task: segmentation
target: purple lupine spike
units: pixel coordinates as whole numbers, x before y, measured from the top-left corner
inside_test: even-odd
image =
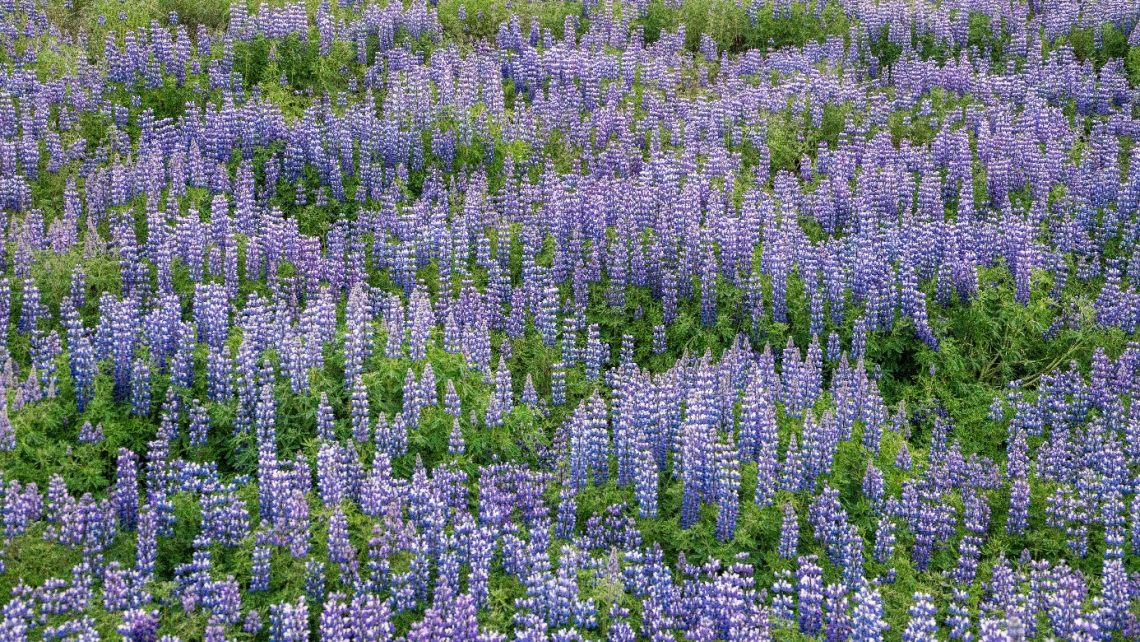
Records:
[[[734,537],[737,517],[739,513],[739,492],[740,482],[739,461],[736,454],[736,449],[729,435],[729,444],[722,444],[718,443],[719,457],[716,495],[719,508],[717,522],[717,537],[722,541],[731,541]]]
[[[101,443],[105,439],[101,422],[93,427],[90,421],[86,421],[79,431],[78,441],[81,443]]]
[[[157,510],[149,506],[139,512],[135,570],[144,582],[153,576],[157,555],[157,538],[159,527],[159,516]]]
[[[19,321],[17,325],[17,332],[24,334],[31,333],[36,326],[39,320],[47,314],[46,306],[40,302],[40,291],[33,280],[29,278],[24,281]]]
[[[797,516],[792,502],[789,501],[784,504],[783,516],[778,553],[779,557],[786,559],[795,559],[798,554],[798,549],[799,529]]]
[[[453,419],[453,426],[449,438],[448,453],[452,455],[463,455],[466,447],[460,424],[458,419]]]
[[[21,484],[16,480],[11,480],[3,488],[3,530],[5,537],[12,538],[26,531],[28,525],[39,518],[41,510],[39,503],[38,489],[34,483],[30,483],[26,489],[22,489]]]
[[[456,419],[460,419],[462,411],[460,399],[456,391],[453,380],[449,379],[447,382],[446,391],[444,397],[444,409],[446,413]]]
[[[55,398],[58,387],[58,378],[56,374],[56,358],[62,355],[62,346],[57,333],[54,329],[46,334],[38,329],[33,332],[29,348],[33,368],[37,373],[36,384],[43,389],[43,397],[50,399]]]
[[[906,442],[901,442],[897,451],[894,464],[896,468],[898,468],[904,471],[910,471],[912,466],[912,459]]]
[[[554,406],[561,406],[566,404],[566,369],[562,362],[557,362],[552,366],[551,373],[551,404]]]
[[[351,399],[351,428],[353,439],[358,443],[367,443],[370,439],[371,428],[370,424],[368,392],[361,376],[357,376],[352,386]]]
[[[139,509],[137,455],[126,449],[120,447],[117,464],[116,482],[112,493],[112,497],[119,523],[119,528],[127,531],[134,530],[138,523]]]
[[[328,402],[327,393],[322,392],[318,405],[316,414],[317,428],[317,435],[319,439],[331,441],[335,439],[335,431],[333,411]]]
[[[412,368],[408,368],[404,381],[403,390],[403,408],[400,416],[408,427],[411,429],[418,427],[419,419],[422,406],[420,397],[421,389]]]
[[[527,373],[527,376],[524,385],[523,393],[521,399],[522,404],[531,408],[537,408],[539,401],[538,395],[534,385],[531,373]]]
[[[398,413],[394,417],[390,426],[385,424],[385,442],[386,452],[393,457],[399,457],[407,454],[408,434],[408,426],[404,419],[403,415]],[[377,433],[379,436],[380,426],[378,421]]]
[[[347,487],[346,472],[341,464],[340,447],[337,443],[325,441],[320,445],[317,457],[317,481],[318,493],[323,503],[327,506],[338,505],[345,497],[347,493]]]
[[[894,533],[895,527],[895,523],[889,515],[883,515],[880,519],[876,529],[873,559],[880,564],[887,564],[894,555],[896,540]]]
[[[850,639],[851,633],[851,618],[848,612],[849,603],[847,587],[842,584],[829,584],[824,588],[825,602],[825,639],[829,642],[845,641]]]
[[[822,569],[815,562],[815,556],[801,556],[798,560],[799,565],[796,574],[798,581],[797,591],[799,600],[798,621],[800,632],[806,635],[815,635],[822,629],[822,608],[823,596]]]
[[[270,608],[270,639],[281,642],[303,642],[309,639],[308,608],[303,598],[298,598],[295,603],[284,602],[272,604]]]
[[[388,600],[381,601],[376,595],[366,593],[355,596],[350,606],[350,617],[353,639],[363,642],[390,642],[395,632],[395,627],[390,621],[391,614]]]
[[[15,449],[17,442],[17,436],[8,414],[7,405],[4,400],[0,399],[0,451],[11,451]],[[0,388],[0,395],[6,395],[1,386]]]
[[[437,407],[438,397],[437,383],[434,369],[430,363],[426,363],[420,377],[419,384],[419,401],[422,409],[433,407]]]
[[[796,492],[805,487],[803,464],[799,444],[799,440],[797,436],[793,435],[788,447],[783,464],[781,466],[782,473],[781,484],[782,489]]]
[[[252,555],[252,565],[250,586],[248,590],[252,592],[261,591],[268,591],[270,586],[270,569],[271,550],[269,546],[260,543],[253,548]],[[260,629],[260,617],[258,617],[257,624],[258,629]],[[262,537],[259,533],[259,539]]]
[[[970,639],[971,635],[972,621],[969,608],[965,605],[969,597],[969,593],[959,588],[952,588],[953,600],[948,608],[950,614],[945,621],[946,626],[951,629],[949,635],[950,639]]]
[[[574,489],[570,486],[564,486],[560,492],[555,535],[561,539],[571,539],[576,529],[577,511],[577,507]]]
[[[687,397],[685,424],[682,429],[682,470],[684,485],[681,523],[683,528],[688,528],[697,520],[700,503],[710,496],[715,488],[715,470],[710,452],[715,438],[715,418],[711,412],[713,384],[709,380],[712,375],[710,368],[702,366],[697,375],[699,380]]]
[[[636,469],[634,475],[635,496],[638,502],[640,515],[644,518],[657,516],[658,508],[658,469],[648,437],[644,429],[639,428],[635,439],[636,449]],[[722,498],[726,501],[732,501],[727,496],[733,492],[733,480],[725,478]],[[727,512],[731,513],[737,507],[728,507]],[[725,471],[723,475],[733,475],[732,471]],[[730,514],[726,514],[726,520]]]
[[[349,331],[346,337],[344,349],[345,359],[345,388],[350,389],[356,378],[363,373],[364,364],[370,356],[371,340],[371,327],[367,311],[367,298],[358,284],[350,293],[346,310],[346,321]]]
[[[882,509],[885,484],[883,473],[874,464],[873,460],[869,460],[865,472],[862,485],[862,492],[874,510],[878,511]]]
[[[877,589],[870,584],[865,584],[856,593],[854,598],[855,606],[852,613],[851,621],[851,642],[881,642],[883,632],[890,629],[884,618],[885,612],[882,599]]]
[[[203,446],[207,444],[210,427],[209,411],[196,399],[192,399],[189,410],[190,424],[188,431],[190,442],[192,446]]]
[[[356,548],[349,542],[348,524],[347,519],[341,507],[337,506],[330,517],[328,527],[328,538],[329,560],[340,565],[342,573],[342,583],[351,584],[350,577],[355,576],[358,566]]]
[[[409,304],[411,318],[410,323],[409,344],[410,356],[414,361],[424,360],[431,340],[431,331],[434,326],[434,312],[427,294],[422,290],[417,289]]]
[[[389,358],[398,358],[403,356],[403,344],[406,331],[404,308],[402,301],[396,295],[390,295],[386,302],[384,314],[384,324],[388,337],[385,352],[385,356]]]
[[[310,548],[310,521],[309,506],[301,490],[295,488],[293,493],[285,500],[281,518],[282,522],[281,528],[291,556],[296,559],[305,559],[308,555]]]
[[[276,502],[279,498],[274,497],[273,476],[278,467],[275,423],[276,419],[276,402],[271,384],[266,384],[262,389],[255,411],[258,452],[259,506],[263,518],[273,521],[277,514]]]
[[[325,602],[320,616],[318,632],[322,642],[347,642],[351,639],[350,632],[350,624],[348,616],[348,607],[344,601],[346,596],[341,593],[335,592],[330,594]]]
[[[664,325],[655,325],[653,329],[653,333],[652,350],[654,354],[661,354],[667,351],[667,340],[666,329]]]
[[[600,331],[597,324],[593,324],[588,327],[588,332],[586,352],[586,377],[590,380],[596,380],[600,377],[602,365],[607,361],[607,351],[604,346],[600,341]]]
[[[456,322],[454,313],[449,312],[444,324],[444,350],[449,353],[454,354],[460,353],[462,349],[461,337],[459,327]]]
[[[935,633],[938,629],[934,618],[936,611],[930,596],[924,593],[917,593],[914,595],[915,603],[908,609],[911,617],[902,636],[903,642],[926,642],[935,640]]]
[[[157,629],[159,624],[159,614],[157,610],[147,612],[142,609],[132,609],[124,613],[122,623],[117,629],[129,642],[155,642]]]
[[[242,631],[249,634],[254,635],[258,634],[261,630],[263,625],[262,619],[260,613],[254,609],[250,609],[243,621]]]

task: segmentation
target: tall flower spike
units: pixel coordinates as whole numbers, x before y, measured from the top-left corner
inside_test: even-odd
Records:
[[[358,375],[353,384],[351,395],[351,423],[353,439],[358,443],[367,443],[370,439],[370,418],[368,393],[361,376]]]
[[[778,554],[782,559],[795,559],[798,554],[798,549],[799,529],[797,516],[792,502],[789,501],[785,503],[783,511],[783,519]]]
[[[885,611],[882,599],[877,588],[868,583],[860,587],[854,597],[855,606],[852,612],[850,642],[881,642],[883,638],[883,632],[889,629],[889,625],[885,621]]]
[[[453,424],[449,439],[448,453],[454,455],[462,455],[465,451],[465,443],[459,421],[458,419],[453,419]]]
[[[7,405],[6,400],[0,398],[0,451],[10,451],[15,449],[17,443],[15,430],[8,415]],[[0,395],[6,395],[1,386],[0,388]]]
[[[903,642],[935,642],[936,638],[937,625],[934,618],[937,611],[930,596],[924,593],[916,593],[914,596],[915,602],[909,609],[911,618],[902,636]]]
[[[316,416],[317,430],[317,435],[320,440],[335,440],[335,428],[333,411],[328,402],[327,393],[322,392],[318,404]]]

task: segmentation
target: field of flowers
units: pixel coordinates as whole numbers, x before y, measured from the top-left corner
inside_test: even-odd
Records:
[[[877,641],[1135,640],[1140,637],[1140,406],[1140,145],[1140,1],[1122,0],[300,0],[0,0],[0,560],[0,642],[124,642]]]

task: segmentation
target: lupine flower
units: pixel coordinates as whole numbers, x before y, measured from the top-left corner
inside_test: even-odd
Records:
[[[884,619],[884,610],[883,603],[878,591],[869,584],[865,584],[855,595],[854,599],[855,605],[851,619],[851,641],[856,642],[878,642],[882,640],[882,633],[890,628]]]
[[[778,554],[781,558],[788,559],[795,559],[797,555],[799,533],[798,522],[794,508],[790,501],[785,503],[784,510],[783,524],[781,528],[781,533]]]
[[[822,569],[814,563],[814,556],[799,557],[799,567],[796,573],[798,581],[798,596],[799,600],[798,617],[799,628],[800,632],[806,635],[815,635],[822,629],[822,606],[823,598]]]
[[[270,569],[270,561],[271,549],[267,546],[259,545],[254,547],[252,555],[252,576],[249,588],[250,591],[269,591]],[[257,626],[260,628],[260,619]]]
[[[370,432],[369,403],[367,391],[364,385],[362,377],[357,376],[352,386],[351,401],[351,422],[353,439],[359,443],[367,443],[370,439]],[[323,397],[322,401],[327,404]],[[327,418],[322,419],[327,422]]]
[[[934,634],[937,630],[937,625],[934,619],[936,611],[929,595],[922,593],[916,593],[914,597],[915,603],[909,610],[911,618],[901,638],[906,642],[923,642],[935,640]]]
[[[7,406],[5,403],[0,403],[0,451],[10,451],[16,448],[16,433],[14,428],[8,415]]]
[[[322,392],[317,409],[317,434],[320,439],[327,440],[335,440],[333,411],[329,405],[328,400],[327,393]]]
[[[156,638],[156,632],[159,622],[158,611],[147,611],[140,609],[133,609],[123,613],[123,622],[117,629],[124,637],[132,642],[154,642]]]
[[[104,439],[102,424],[100,423],[93,426],[90,421],[86,421],[80,430],[78,441],[82,443],[101,443]]]
[[[326,584],[326,579],[325,575],[326,565],[322,562],[314,559],[310,559],[306,562],[305,569],[305,580],[304,584],[305,594],[311,604],[319,604],[325,600]]]
[[[112,497],[119,523],[120,528],[127,531],[134,530],[138,523],[139,507],[138,484],[138,457],[132,452],[126,449],[120,448],[117,465],[116,481]]]
[[[465,443],[459,421],[458,419],[453,419],[453,424],[449,439],[448,453],[454,455],[462,455],[465,451]]]
[[[200,446],[206,445],[210,428],[210,421],[207,409],[201,405],[197,399],[192,399],[189,412],[190,418],[190,425],[188,431],[191,445]]]
[[[906,442],[902,442],[896,454],[895,463],[894,461],[896,467],[904,471],[910,471],[912,464],[912,460]]]
[[[270,639],[283,642],[301,642],[309,638],[308,615],[308,608],[303,598],[299,598],[294,604],[286,602],[270,605]]]
[[[262,619],[258,611],[254,609],[250,609],[243,621],[242,631],[254,635],[258,634],[263,627]]]

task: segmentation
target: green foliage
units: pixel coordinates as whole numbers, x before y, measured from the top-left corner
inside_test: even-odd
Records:
[[[216,30],[228,24],[231,0],[157,0],[157,13],[161,16],[167,16],[173,12],[177,13],[180,24],[184,24],[191,33],[196,32],[198,26],[202,25],[210,29]]]
[[[849,24],[841,8],[834,2],[826,2],[819,11],[814,11],[814,5],[792,4],[777,14],[771,6],[764,6],[754,11],[754,16],[749,15],[750,10],[746,4],[697,0],[683,3],[679,10],[672,8],[663,0],[654,0],[649,3],[646,15],[640,16],[638,22],[643,26],[647,42],[654,42],[665,32],[674,33],[681,25],[685,27],[685,46],[689,51],[698,52],[701,33],[707,33],[715,40],[722,51],[738,53],[751,49],[765,50],[772,47],[802,46],[810,42],[822,42],[829,36],[845,37]]]
[[[1130,83],[1133,88],[1140,86],[1140,46],[1136,46],[1129,49],[1126,62],[1126,66]]]
[[[524,29],[524,36],[528,35],[529,23],[534,20],[538,21],[540,33],[549,29],[553,35],[561,39],[566,18],[575,19],[575,29],[579,34],[589,23],[585,20],[578,20],[584,16],[582,3],[566,0],[558,0],[539,2],[505,3],[492,0],[464,0],[460,2],[441,2],[438,7],[439,19],[443,28],[444,42],[460,44],[469,47],[482,40],[494,42],[498,34],[499,25],[510,21],[512,15],[518,16],[520,24]],[[458,16],[460,6],[466,11],[466,19],[461,21]]]
[[[1124,59],[1129,53],[1128,34],[1109,22],[1097,28],[1088,27],[1081,29],[1076,29],[1060,41],[1067,42],[1073,47],[1074,53],[1080,60],[1088,60],[1092,61],[1096,69],[1100,69],[1110,59]]]

